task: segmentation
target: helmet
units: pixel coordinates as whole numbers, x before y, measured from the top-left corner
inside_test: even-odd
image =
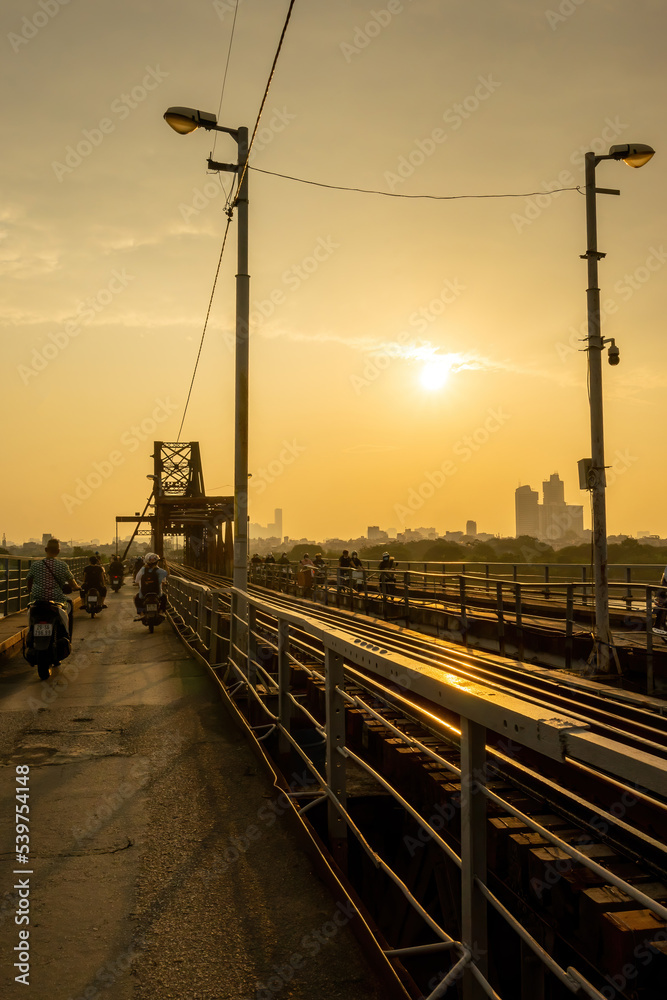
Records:
[[[304,560],[306,558],[309,558],[308,553],[304,553],[303,556]]]
[[[353,556],[357,556],[358,553],[355,549],[351,554]]]
[[[389,558],[389,553],[385,551],[386,552],[383,552],[382,556],[383,560],[385,558]]]
[[[155,553],[147,553],[144,558],[144,562],[148,565],[156,565],[159,561],[159,556]]]

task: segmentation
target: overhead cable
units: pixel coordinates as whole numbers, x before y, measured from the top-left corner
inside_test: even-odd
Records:
[[[198,351],[182,418],[177,438],[179,442],[191,395],[201,354],[214,294],[223,256],[235,201],[230,208],[228,196],[227,215],[227,223],[209,301]],[[248,158],[258,127],[259,123],[268,94],[293,8],[296,0],[290,0],[290,4],[275,55],[248,149],[248,154],[238,177],[237,193],[240,189],[243,179],[248,168]],[[237,4],[235,10],[231,35],[220,100],[219,113],[222,103],[236,20]]]
[[[220,120],[225,89],[231,54],[235,31],[236,22],[238,10],[238,4],[235,5],[228,49],[223,78],[218,109],[218,120]],[[226,200],[226,208],[229,204],[231,194],[231,189],[228,194],[223,185],[220,172],[218,172],[218,179]],[[215,148],[219,132],[214,132],[213,149],[211,156],[215,153]]]
[[[549,195],[564,191],[582,191],[579,186],[566,187],[553,189],[521,193],[506,193],[447,195],[417,194],[409,194],[398,192],[389,192],[373,189],[368,189],[339,185],[334,185],[267,170],[252,166],[251,170],[301,183],[330,189],[377,195],[396,198],[417,199],[446,200],[499,198],[522,198],[548,194]]]
[[[227,224],[224,235],[221,249],[210,296],[199,347],[182,418],[177,437],[177,442],[180,442],[181,434],[191,395],[206,332],[216,286],[229,229],[232,219],[229,213],[227,220]]]
[[[290,0],[290,4],[283,27],[271,69],[253,131],[249,144],[246,159],[238,179],[237,192],[240,191],[243,180],[248,167],[248,160],[267,98],[283,43],[294,5],[297,0]]]

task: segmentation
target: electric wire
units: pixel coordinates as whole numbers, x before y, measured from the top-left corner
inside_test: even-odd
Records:
[[[181,439],[181,434],[191,396],[201,354],[211,309],[225,247],[228,233],[232,219],[231,212],[228,216],[217,266],[213,282],[198,351],[191,379],[188,393],[182,418],[177,438],[178,443]]]
[[[378,195],[387,197],[411,199],[448,200],[507,198],[523,198],[544,195],[546,191],[538,191],[518,193],[443,195],[421,194],[409,194],[398,192],[388,192],[375,189],[369,189],[340,185],[329,184],[255,167],[250,167],[251,170],[304,184],[336,190]],[[580,186],[572,186],[550,190],[549,194],[567,191],[580,191]]]
[[[267,98],[270,87],[274,76],[277,63],[283,44],[287,29],[296,0],[290,0],[290,4],[283,27],[265,89],[251,138],[249,143],[245,161],[239,175],[237,190],[237,198],[234,203],[233,208],[236,203],[245,175],[248,169],[248,164],[249,158]]]
[[[228,194],[226,207],[227,215],[227,222],[212,287],[200,342],[177,439],[179,443],[190,400],[206,333],[212,304],[233,212],[237,199],[229,206],[230,197]],[[248,149],[245,161],[238,180],[237,195],[241,188],[242,182],[248,167],[248,159],[268,94],[293,8],[296,0],[291,0],[277,48]],[[235,8],[234,21],[232,29],[220,100],[219,113],[221,108],[234,33],[238,3]]]
[[[218,119],[220,118],[225,89],[231,54],[235,31],[236,22],[238,10],[238,3],[234,10],[234,15],[231,30],[222,84],[218,109]],[[217,132],[214,136],[214,149],[217,139]]]
[[[218,109],[218,120],[220,120],[226,83],[235,31],[236,22],[238,10],[238,2],[234,9],[234,13],[223,78]],[[222,174],[218,171],[217,175],[222,190],[225,195],[225,210],[229,205],[232,192],[232,188],[227,192],[222,181]],[[214,132],[213,149],[211,155],[213,159],[219,132]]]

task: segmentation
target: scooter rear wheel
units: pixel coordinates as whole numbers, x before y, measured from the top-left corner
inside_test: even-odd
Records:
[[[43,662],[39,662],[37,666],[39,678],[42,680],[48,679],[50,675],[50,668],[48,663]]]

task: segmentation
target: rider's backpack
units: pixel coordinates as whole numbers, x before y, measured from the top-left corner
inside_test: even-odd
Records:
[[[159,580],[158,569],[155,567],[146,567],[141,578],[141,590],[142,594],[155,594],[159,593]]]

